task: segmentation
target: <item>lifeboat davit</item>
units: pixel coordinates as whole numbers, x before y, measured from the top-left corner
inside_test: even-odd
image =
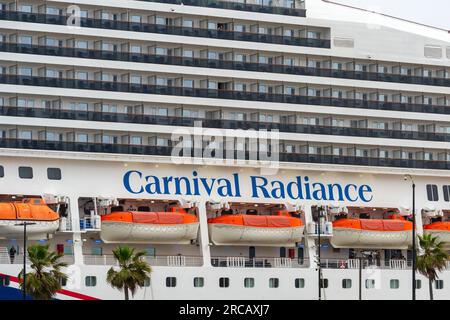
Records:
[[[388,219],[340,219],[333,222],[333,235],[330,241],[331,245],[335,248],[350,248],[373,249],[406,249],[412,245],[412,222],[407,221],[399,215],[393,215]]]
[[[182,208],[170,208],[169,212],[136,212],[132,211],[122,212],[115,212],[101,216],[101,230],[100,237],[106,243],[126,242],[131,243],[149,243],[162,244],[166,243],[181,244],[187,244],[196,239],[198,234],[199,224],[197,217],[193,214],[189,214]]]
[[[0,203],[0,237],[2,238],[23,237],[24,226],[19,224],[26,222],[30,223],[27,227],[27,237],[31,239],[46,239],[48,234],[52,234],[59,228],[59,215],[46,205],[45,201],[41,199],[24,199],[21,201]]]
[[[444,242],[444,247],[448,248],[449,246],[450,248],[450,221],[446,221],[444,222],[436,222],[426,225],[425,224],[423,228],[425,234],[431,234],[438,237],[438,240]]]
[[[304,226],[300,218],[292,217],[288,212],[282,211],[275,215],[247,215],[243,214],[229,215],[225,215],[215,218],[208,219],[208,224],[210,240],[214,245],[240,245],[251,246],[255,245],[264,246],[293,246],[296,242],[300,242],[303,236]]]

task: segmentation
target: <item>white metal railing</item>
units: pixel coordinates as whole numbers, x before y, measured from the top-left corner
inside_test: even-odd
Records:
[[[245,258],[243,257],[227,257],[226,260],[226,266],[229,267],[245,267]]]
[[[70,217],[63,217],[60,219],[59,230],[61,232],[65,232],[74,230],[72,228],[72,222]]]
[[[389,267],[392,269],[405,269],[407,268],[407,264],[406,260],[392,259],[389,262]]]
[[[145,256],[144,259],[147,262],[152,266],[161,266],[178,267],[203,266],[203,258],[199,256]],[[84,260],[84,264],[89,265],[117,266],[118,264],[116,260],[113,255],[83,255]]]
[[[81,231],[90,230],[100,230],[100,219],[95,216],[94,217],[86,218],[80,218],[79,222],[80,224],[80,229]]]
[[[320,234],[323,235],[332,235],[333,233],[333,227],[331,222],[324,222],[320,224]],[[314,222],[309,222],[306,229],[308,235],[318,235],[319,233],[319,224]]]
[[[348,259],[347,262],[347,267],[350,269],[359,269],[360,265],[360,260],[358,259]]]
[[[262,257],[256,257],[252,258],[248,257],[222,257],[216,256],[211,258],[211,263],[213,267],[225,267],[248,268],[304,268],[308,267],[309,261],[308,259],[298,258],[291,258],[269,257],[266,258]]]
[[[274,266],[280,268],[291,268],[292,266],[292,259],[290,258],[275,258],[274,261]]]

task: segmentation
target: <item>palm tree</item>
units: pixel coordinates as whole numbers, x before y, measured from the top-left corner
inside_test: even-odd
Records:
[[[429,286],[430,300],[433,300],[433,289],[432,285],[434,281],[438,279],[438,272],[440,272],[446,267],[446,263],[449,258],[448,254],[443,248],[443,242],[438,241],[436,236],[435,237],[430,234],[425,234],[422,236],[419,235],[419,244],[422,249],[423,253],[417,256],[416,270],[423,275],[428,278],[429,282]]]
[[[129,290],[133,297],[137,288],[144,286],[146,280],[150,279],[149,275],[152,271],[151,266],[142,258],[146,255],[146,251],[141,251],[135,252],[135,250],[127,246],[119,246],[113,250],[113,254],[119,265],[120,270],[117,272],[112,266],[107,273],[107,282],[113,287],[124,291],[125,300],[129,300]]]
[[[49,245],[41,245],[37,244],[27,247],[28,257],[33,271],[26,274],[26,281],[25,288],[27,293],[37,300],[49,300],[53,298],[57,291],[61,289],[61,284],[63,280],[67,280],[68,276],[61,271],[61,268],[66,267],[66,263],[59,261],[64,255],[49,250]],[[22,281],[24,270],[22,269],[18,276],[21,288],[23,291],[23,281]]]

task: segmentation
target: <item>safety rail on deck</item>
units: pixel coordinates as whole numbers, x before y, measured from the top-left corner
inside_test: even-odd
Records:
[[[80,218],[80,230],[83,231],[93,230],[95,231],[100,230],[100,221],[94,218]]]
[[[411,269],[412,262],[410,260],[398,259],[393,259],[385,261],[383,260],[375,260],[377,259],[370,260],[366,258],[362,258],[362,269],[383,269],[404,270]],[[360,265],[360,258],[350,259],[327,259],[321,258],[321,267],[327,269],[359,269]],[[317,265],[317,258],[314,263]]]
[[[199,256],[186,256],[178,255],[176,256],[145,256],[144,259],[147,262],[152,266],[158,266],[181,267],[186,267],[203,266],[203,258]],[[95,265],[114,266],[119,265],[113,255],[84,255],[84,263],[87,265]]]
[[[333,232],[333,227],[331,222],[325,222],[320,224],[320,235],[323,236],[332,236]],[[307,224],[306,230],[306,234],[312,236],[318,236],[319,232],[319,224],[314,222],[311,222]]]
[[[303,258],[294,258],[260,257],[251,258],[249,257],[211,257],[211,263],[213,267],[220,267],[243,268],[304,268],[308,267],[308,260]]]
[[[8,254],[9,255],[6,255],[2,253],[0,256],[0,264],[8,264],[19,265],[23,264],[23,254],[17,254],[12,257]],[[61,257],[59,261],[65,263],[69,265],[74,263],[74,256],[72,255],[65,255]],[[30,265],[31,263],[28,257],[27,257],[26,261],[27,265]]]

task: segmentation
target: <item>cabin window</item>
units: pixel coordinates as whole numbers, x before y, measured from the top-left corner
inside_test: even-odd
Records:
[[[279,286],[279,279],[277,278],[270,278],[269,281],[269,288],[278,288]]]
[[[399,280],[397,279],[391,279],[390,282],[390,288],[393,289],[399,289]]]
[[[286,248],[284,247],[280,247],[280,257],[282,258],[286,257]]]
[[[416,289],[421,289],[422,286],[420,285],[422,284],[421,280],[416,280]]]
[[[3,286],[9,286],[10,284],[10,277],[5,275],[1,275],[3,276],[0,276],[0,287]]]
[[[97,282],[96,276],[86,276],[85,279],[85,286],[88,287],[95,287]]]
[[[435,283],[435,288],[438,290],[440,290],[444,288],[444,281],[442,280],[436,280]]]
[[[253,288],[255,284],[255,282],[254,278],[244,278],[244,287],[247,288]]]
[[[303,278],[296,278],[295,281],[295,288],[304,288],[305,286],[305,279]]]
[[[166,277],[166,287],[176,287],[176,277]]]
[[[438,201],[438,190],[437,185],[432,185],[430,184],[426,186],[427,190],[427,195],[428,201]]]
[[[60,168],[48,168],[47,171],[47,176],[49,180],[60,180],[62,179],[61,170]]]
[[[144,287],[150,287],[151,283],[151,279],[150,278],[146,278],[144,281]]]
[[[0,166],[0,178],[4,177],[4,167],[2,166]]]
[[[195,277],[194,280],[194,287],[204,287],[204,278],[202,277]]]
[[[23,179],[32,179],[33,177],[33,169],[30,167],[19,167],[19,177]]]
[[[444,201],[449,202],[450,200],[450,185],[444,185],[443,187]]]
[[[220,278],[219,279],[219,286],[222,288],[228,288],[229,286],[230,281],[229,278],[226,278],[222,277]]]
[[[366,279],[365,284],[366,289],[374,289],[375,287],[375,279]]]
[[[329,283],[328,279],[321,279],[320,283],[320,287],[323,288],[328,288],[328,281]]]
[[[345,289],[350,289],[352,286],[352,280],[350,279],[343,279],[342,282],[342,288]]]

